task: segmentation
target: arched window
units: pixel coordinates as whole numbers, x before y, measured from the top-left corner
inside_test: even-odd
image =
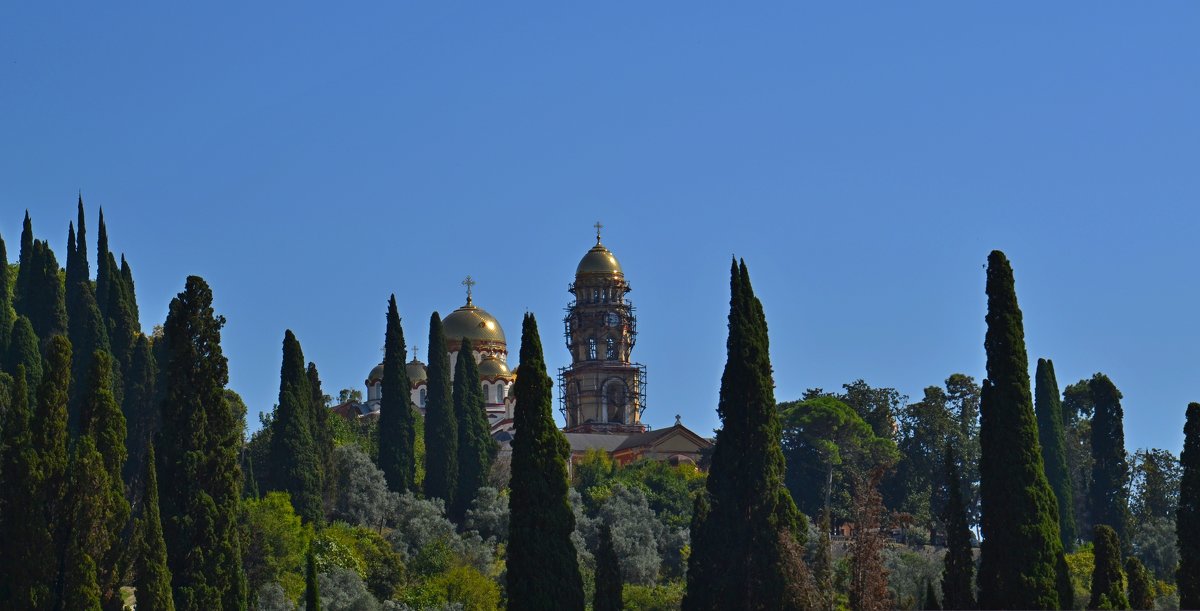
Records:
[[[588,360],[597,360],[597,342],[595,338],[589,338],[587,341],[587,356]]]
[[[610,338],[606,338],[606,360],[616,360],[617,357],[616,354],[615,342],[613,338],[609,337]]]
[[[504,403],[505,397],[505,390],[503,384],[497,384],[496,389],[497,403]]]
[[[419,392],[419,406],[423,408],[426,406],[427,390],[426,388],[421,388]]]

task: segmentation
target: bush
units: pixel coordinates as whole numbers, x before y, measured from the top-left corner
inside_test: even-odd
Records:
[[[334,519],[345,521],[352,524],[378,528],[396,503],[395,495],[389,491],[382,472],[362,449],[355,445],[343,445],[335,449],[335,470],[336,484],[332,515]]]
[[[509,515],[508,496],[490,487],[483,487],[478,490],[476,498],[471,508],[466,513],[465,528],[476,531],[484,540],[492,540],[498,543],[504,543],[508,541],[509,521]]]
[[[284,492],[271,492],[260,499],[246,499],[243,505],[244,534],[243,563],[250,591],[254,592],[268,584],[279,583],[289,599],[296,600],[304,590],[303,570],[306,552],[312,537],[311,526],[303,525],[299,516],[295,514],[288,494]]]
[[[685,590],[685,584],[682,580],[659,585],[653,585],[649,586],[632,584],[624,586],[623,593],[624,608],[628,611],[677,611],[680,607]]]
[[[498,583],[471,566],[456,566],[430,579],[429,587],[442,601],[460,604],[464,611],[494,611],[500,606],[501,594]]]

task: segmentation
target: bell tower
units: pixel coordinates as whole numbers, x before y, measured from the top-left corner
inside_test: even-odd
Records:
[[[596,243],[584,256],[577,267],[575,280],[568,289],[576,298],[567,306],[564,320],[566,345],[572,356],[572,365],[559,369],[560,407],[566,419],[566,431],[586,433],[633,433],[646,431],[640,417],[645,407],[646,367],[629,360],[636,338],[636,318],[634,308],[626,297],[631,289],[616,258],[601,242],[601,223],[596,223]]]

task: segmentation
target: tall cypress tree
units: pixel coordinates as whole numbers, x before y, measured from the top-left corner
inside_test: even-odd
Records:
[[[184,291],[172,300],[162,339],[164,345],[161,453],[159,472],[164,480],[172,483],[160,500],[162,513],[166,518],[163,527],[176,605],[181,611],[222,609],[226,611],[246,610],[246,582],[242,572],[238,519],[242,479],[238,462],[241,428],[226,398],[224,388],[228,380],[228,366],[220,345],[220,330],[226,320],[213,312],[211,290],[202,278],[189,275]]]
[[[1129,608],[1137,610],[1150,610],[1155,608],[1155,586],[1149,572],[1138,558],[1131,556],[1125,561],[1125,572],[1128,582],[1128,594]]]
[[[983,537],[979,577],[980,607],[987,609],[1045,609],[1070,608],[1073,596],[1058,528],[1057,502],[1044,473],[1030,387],[1022,317],[1016,297],[1011,266],[1002,251],[993,251],[989,256],[987,272],[988,311],[986,318],[987,379],[982,386],[980,440],[981,445],[980,486]]]
[[[1091,596],[1088,606],[1089,609],[1128,609],[1129,605],[1124,589],[1124,580],[1121,565],[1120,541],[1115,531],[1107,525],[1098,524],[1093,527],[1094,557],[1094,566],[1092,575]]]
[[[99,211],[97,246],[97,271],[95,291],[97,301],[106,317],[108,316],[109,292],[112,281],[112,268],[107,264],[112,258],[102,207]]]
[[[7,354],[11,331],[15,318],[15,313],[12,306],[12,283],[9,277],[9,270],[6,247],[2,236],[0,236],[0,370],[7,364],[5,358]]]
[[[624,609],[623,602],[623,585],[620,570],[619,559],[614,549],[610,524],[606,522],[601,525],[598,547],[595,556],[596,566],[593,611],[620,611]]]
[[[90,283],[84,281],[76,283],[73,307],[70,313],[68,335],[73,349],[72,378],[70,391],[69,416],[70,429],[74,434],[80,430],[80,407],[87,390],[87,377],[92,365],[94,355],[98,352],[109,353],[109,346],[106,325],[96,304]]]
[[[18,272],[13,289],[13,304],[15,312],[19,315],[24,314],[27,309],[25,301],[31,293],[30,285],[34,276],[33,253],[34,240],[31,219],[28,211],[26,209],[20,241],[18,260]]]
[[[570,539],[575,526],[574,514],[568,500],[568,481],[566,463],[570,455],[569,443],[554,422],[551,410],[552,381],[547,374],[541,342],[533,314],[526,313],[523,320],[520,353],[521,366],[515,384],[514,438],[511,463],[509,545],[506,557],[508,605],[509,611],[579,611],[585,607],[583,586],[574,545]]]
[[[449,508],[454,504],[453,496],[457,487],[458,469],[458,430],[452,396],[451,371],[441,319],[435,311],[430,318],[429,342],[428,387],[425,414],[425,473],[424,488],[427,498],[441,498]],[[458,357],[473,359],[474,355],[460,351]]]
[[[288,492],[297,514],[308,523],[320,523],[322,518],[322,488],[319,476],[317,451],[310,428],[312,424],[312,397],[301,346],[291,330],[286,330],[283,342],[283,357],[278,405],[272,418],[268,470],[271,489]]]
[[[947,609],[972,609],[977,607],[973,582],[974,559],[971,547],[967,510],[963,492],[964,485],[960,473],[957,460],[952,447],[948,445],[945,463],[947,471],[946,480],[948,502],[944,519],[946,526],[947,545],[942,582],[943,606]]]
[[[1101,373],[1096,373],[1088,384],[1094,403],[1091,433],[1091,447],[1093,461],[1089,503],[1094,524],[1107,525],[1114,530],[1119,541],[1127,543],[1129,467],[1124,443],[1123,424],[1123,412],[1120,402],[1122,395],[1110,379]]]
[[[394,293],[388,301],[384,349],[384,368],[382,384],[378,441],[379,463],[390,490],[398,492],[416,491],[416,434],[415,417],[411,405],[411,388],[405,366],[406,347]]]
[[[44,522],[34,522],[37,530],[44,523],[49,534],[49,544],[43,552],[49,556],[48,580],[49,592],[47,600],[53,605],[60,604],[63,585],[62,561],[72,534],[70,530],[71,519],[68,504],[68,470],[69,464],[67,410],[68,389],[70,382],[71,345],[65,337],[56,334],[47,344],[46,369],[37,393],[37,408],[33,423],[33,447],[37,455],[36,464],[40,472],[40,488],[33,498],[33,504],[42,508]]]
[[[1187,406],[1184,433],[1184,445],[1180,457],[1182,471],[1178,504],[1176,511],[1176,543],[1179,553],[1179,562],[1176,578],[1180,599],[1180,609],[1200,609],[1200,403],[1192,402]]]
[[[126,496],[122,477],[127,457],[125,419],[112,392],[112,358],[106,353],[98,350],[94,356],[88,381],[88,392],[82,404],[82,422],[81,431],[92,439],[101,458],[105,476],[103,483],[107,488],[87,492],[97,497],[108,496],[104,504],[109,510],[98,525],[103,544],[89,551],[98,568],[98,582],[106,608],[120,608],[120,581],[123,570],[123,548],[116,544],[129,519],[130,506]]]
[[[692,524],[692,554],[689,559],[687,593],[683,601],[684,610],[790,608],[807,604],[791,597],[789,583],[800,567],[790,567],[784,544],[789,539],[801,544],[807,527],[784,485],[784,458],[781,448],[781,429],[774,397],[766,321],[760,301],[755,297],[745,263],[734,261],[731,272],[731,295],[727,347],[728,357],[722,377],[718,411],[721,421],[705,491],[701,493],[701,510],[695,513]]]
[[[64,286],[59,276],[60,268],[53,252],[45,241],[34,240],[30,248],[30,253],[19,272],[14,303],[16,313],[29,318],[35,332],[41,340],[44,346],[48,347],[50,336],[66,334],[67,330],[67,315],[64,292]]]
[[[49,585],[54,567],[51,543],[50,525],[36,500],[41,493],[42,480],[32,427],[32,411],[29,400],[17,400],[32,393],[27,386],[24,365],[18,365],[12,393],[13,401],[6,415],[0,445],[0,609],[37,609],[49,606]]]
[[[495,443],[491,437],[485,409],[485,404],[481,386],[479,382],[478,365],[473,358],[462,358],[473,353],[470,339],[463,337],[455,368],[453,398],[458,437],[458,474],[457,487],[450,513],[454,521],[461,523],[474,500],[478,489],[486,483]]]
[[[324,499],[332,499],[334,494],[334,484],[336,479],[334,475],[334,435],[329,423],[329,409],[327,408],[319,373],[315,363],[309,361],[306,372],[311,395],[311,427],[318,467],[318,475],[321,486],[322,495]]]
[[[113,510],[109,479],[104,466],[104,460],[91,435],[85,432],[78,437],[72,445],[66,495],[66,509],[62,526],[65,536],[61,553],[62,576],[59,582],[60,609],[100,609],[102,593],[98,559],[108,555],[113,542],[108,527]],[[119,592],[115,600],[120,603]]]
[[[43,372],[43,366],[39,340],[28,318],[20,315],[13,324],[7,354],[5,361],[8,367],[7,372],[16,377],[17,367],[24,367],[27,386],[31,390],[28,399],[31,410],[36,404],[36,390],[40,385]]]
[[[125,280],[118,275],[114,277],[109,287],[106,306],[101,308],[105,313],[106,327],[112,354],[117,364],[117,370],[123,374],[130,368],[136,336],[140,333],[140,325],[136,318],[136,306],[133,302],[132,289],[127,286]]]
[[[936,610],[940,611],[943,608],[941,604],[938,600],[931,581],[927,581],[926,584],[925,597],[923,607],[923,609],[930,610]]]
[[[129,367],[124,376],[125,392],[122,403],[122,410],[125,416],[128,457],[123,478],[135,501],[141,497],[142,492],[138,480],[138,465],[145,464],[148,448],[154,435],[159,430],[160,412],[156,399],[158,373],[150,340],[146,335],[138,335]]]
[[[136,299],[136,290],[131,269],[123,253],[120,259],[120,266],[121,275],[126,293],[126,301],[131,309],[132,317],[137,324],[136,328],[140,331],[140,315]]]
[[[1046,476],[1057,500],[1060,536],[1065,552],[1073,549],[1076,537],[1073,509],[1074,505],[1072,493],[1073,485],[1069,466],[1067,462],[1063,430],[1060,395],[1052,361],[1039,358],[1035,376],[1035,405],[1041,451]]]
[[[136,598],[139,611],[174,611],[171,587],[171,577],[167,564],[166,546],[163,538],[153,443],[147,447],[144,473],[145,493],[141,518],[137,522],[135,529],[137,540],[136,553],[134,565]]]

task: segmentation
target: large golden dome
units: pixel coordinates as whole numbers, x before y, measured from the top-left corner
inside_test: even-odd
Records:
[[[473,343],[478,342],[506,343],[504,332],[496,319],[489,313],[469,302],[443,318],[443,330],[447,343],[455,345],[464,337],[470,339]]]
[[[586,253],[577,266],[576,274],[623,274],[620,264],[612,253],[597,240],[597,244]]]
[[[507,380],[515,378],[504,362],[497,358],[489,355],[483,358],[480,363],[478,369],[480,378],[492,380],[497,379],[503,379]]]

